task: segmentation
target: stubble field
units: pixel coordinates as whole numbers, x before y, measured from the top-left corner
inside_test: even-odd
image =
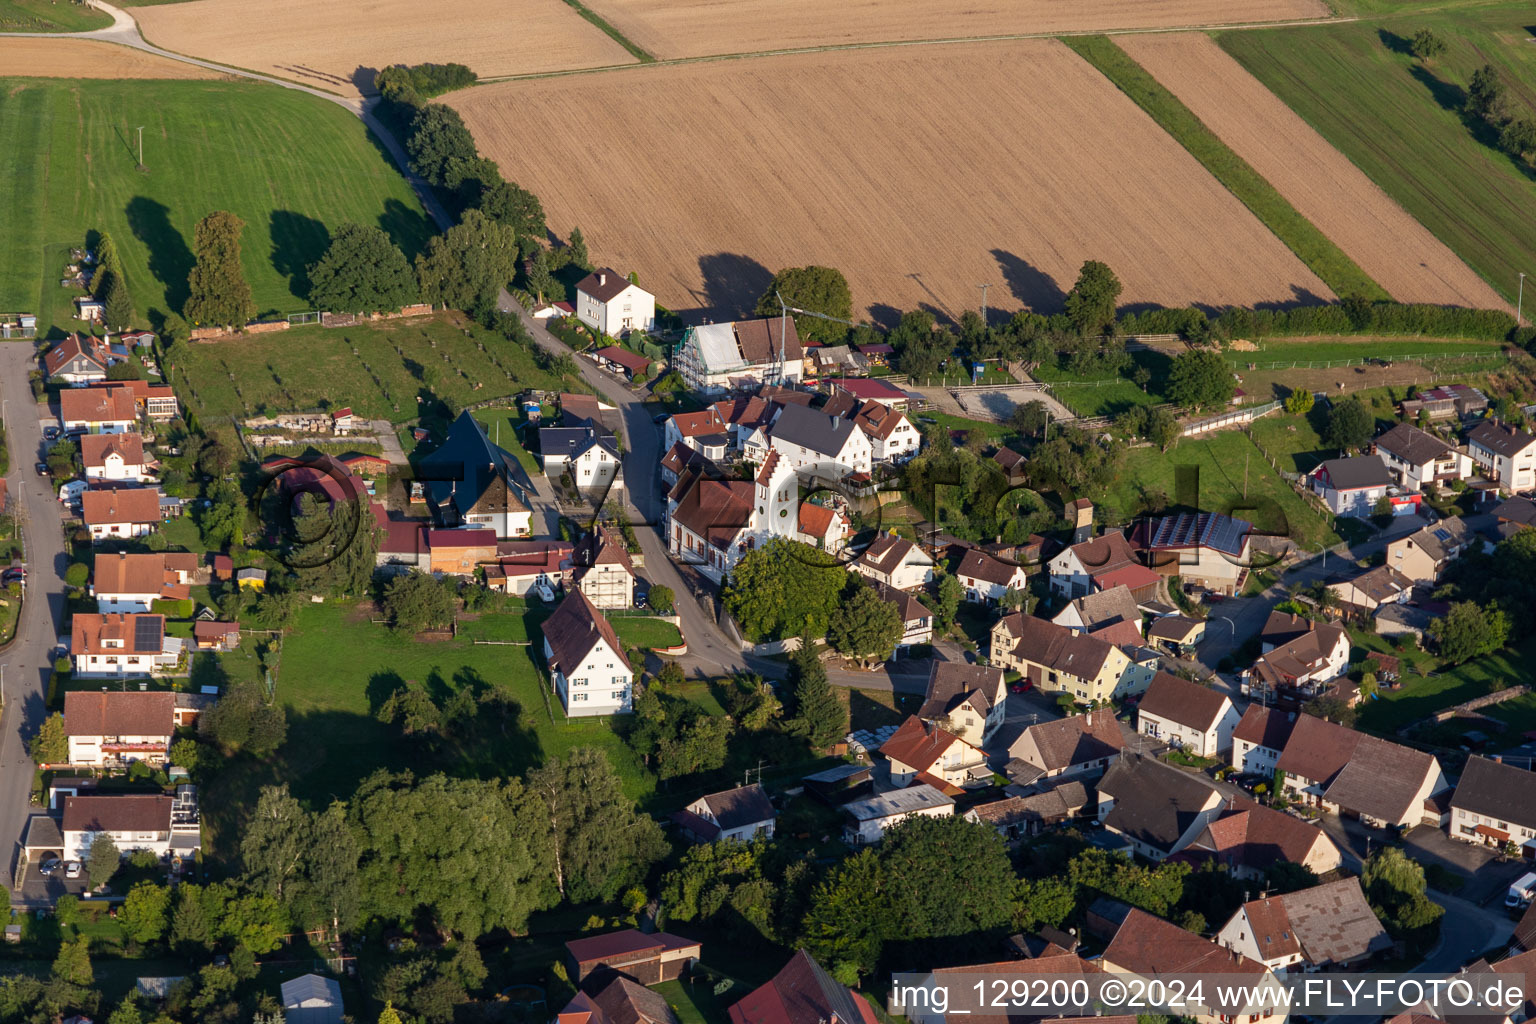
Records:
[[[635,59],[620,45],[559,0],[525,0],[488,4],[449,0],[421,3],[410,0],[367,0],[354,4],[329,3],[324,0],[271,0],[256,5],[242,0],[195,0],[191,2],[134,8],[145,38],[166,49],[261,72],[349,96],[371,92],[376,70],[394,63],[449,62],[464,63],[481,76],[509,75],[632,63]]]
[[[840,268],[851,281],[857,312],[885,321],[897,310],[927,305],[951,317],[980,300],[979,283],[991,283],[990,305],[1057,309],[1085,259],[1108,261],[1125,283],[1121,303],[1289,303],[1333,298],[1329,289],[1184,150],[1099,73],[1055,40],[848,51],[685,65],[483,86],[448,97],[507,176],[540,195],[556,233],[583,225],[595,257],[640,278],[670,308],[736,316],[754,303],[776,269],[815,262]],[[650,145],[592,145],[592,139],[653,139]]]
[[[1190,108],[1193,113],[1398,301],[1502,309],[1504,300],[1446,246],[1204,33],[1121,35],[1114,41]]]
[[[199,67],[162,58],[123,46],[91,40],[48,38],[0,38],[0,66],[6,76],[87,79],[216,79],[228,77]]]
[[[938,5],[922,0],[749,0],[585,0],[587,5],[640,47],[659,57],[668,58],[874,42],[1103,31],[1114,29],[1157,28],[1277,21],[1327,17],[1330,11],[1321,0],[1250,0],[1237,12],[1228,0],[972,0],[964,5]]]

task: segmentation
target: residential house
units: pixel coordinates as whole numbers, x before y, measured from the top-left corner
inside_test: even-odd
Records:
[[[897,644],[896,653],[911,646],[930,644],[933,639],[933,612],[910,593],[896,589],[878,581],[871,580],[870,584],[882,600],[895,605],[902,623],[902,632]],[[801,508],[813,508],[817,506],[806,505]]]
[[[999,621],[991,632],[989,658],[991,665],[1018,671],[1042,691],[1071,694],[1078,703],[1089,704],[1144,692],[1156,670],[1157,655],[1127,644],[1121,646],[1099,637],[1076,632],[1037,617],[1015,612]]]
[[[1507,492],[1523,492],[1536,488],[1536,437],[1510,425],[1494,421],[1484,421],[1473,428],[1467,435],[1467,448],[1473,462],[1487,479],[1499,485],[1500,489]]]
[[[1149,982],[1196,975],[1217,974],[1229,976],[1233,985],[1253,992],[1273,981],[1273,977],[1261,963],[1225,949],[1208,939],[1133,907],[1128,912],[1101,959],[1103,970],[1112,974],[1136,976]],[[1237,1024],[1240,1012],[1246,1024],[1282,1024],[1289,1013],[1281,1003],[1263,1006],[1258,1013],[1243,1013],[1252,1007],[1244,1005],[1222,1005],[1220,998],[1211,998],[1202,1006],[1189,1006],[1179,1014],[1200,1024]]]
[[[1092,634],[1110,625],[1125,623],[1132,627],[1139,643],[1143,633],[1142,614],[1135,598],[1126,586],[1120,585],[1108,589],[1073,598],[1052,621],[1075,631]]]
[[[496,562],[483,567],[487,588],[523,597],[539,586],[547,586],[553,590],[571,581],[575,570],[572,561],[573,545],[558,541],[524,541],[520,542],[504,542],[497,545]]]
[[[1126,585],[1138,601],[1151,599],[1161,581],[1160,575],[1140,562],[1123,533],[1112,530],[1096,538],[1082,540],[1056,554],[1048,563],[1052,593],[1067,598],[1075,598],[1119,585]],[[1090,525],[1092,513],[1090,505],[1086,516]]]
[[[690,473],[681,478],[669,494],[667,529],[669,551],[673,558],[693,566],[713,581],[719,582],[747,550],[748,534],[753,522],[755,486],[751,481],[717,479],[704,475]]]
[[[423,485],[428,505],[439,526],[482,526],[492,529],[499,540],[530,536],[531,508],[525,496],[526,474],[513,455],[492,443],[482,427],[467,410],[454,421],[443,444],[417,462],[416,477]]]
[[[183,580],[188,577],[167,565],[170,556],[163,554],[103,553],[95,557],[91,593],[96,598],[98,612],[149,613],[156,600],[180,601],[191,599],[190,587]]]
[[[602,428],[588,423],[583,423],[575,426],[555,425],[541,427],[538,431],[540,465],[546,476],[553,478],[567,471],[573,458],[579,449],[584,448],[594,435],[608,436]]]
[[[1338,597],[1342,609],[1349,613],[1373,616],[1383,605],[1407,604],[1412,595],[1415,582],[1392,565],[1382,565],[1351,577],[1327,583],[1328,589]]]
[[[1270,896],[1245,902],[1215,936],[1217,942],[1242,956],[1262,962],[1270,971],[1295,973],[1352,966],[1392,947],[1392,941],[1364,896],[1359,879],[1351,877],[1276,896]]]
[[[560,415],[559,424],[569,427],[590,427],[601,433],[615,435],[622,424],[622,418],[616,406],[604,402],[596,396],[582,393],[559,393],[558,400]]]
[[[850,418],[867,437],[871,446],[873,461],[877,463],[899,463],[916,454],[921,444],[921,434],[898,408],[872,400],[862,401],[844,392],[838,392],[827,402],[822,411],[829,415]]]
[[[112,839],[120,855],[146,850],[163,858],[171,852],[173,796],[119,793],[111,795],[79,795],[65,797],[61,825],[64,849],[60,852],[68,859],[86,860],[97,835],[105,834]]]
[[[1507,499],[1494,507],[1490,513],[1499,527],[1512,526],[1518,528],[1536,527],[1536,501],[1524,496],[1516,496]]]
[[[671,445],[660,464],[662,480],[667,488],[674,486],[686,470],[696,470],[707,475],[720,476],[720,472],[714,461],[681,440]]]
[[[1219,813],[1179,856],[1194,861],[1211,860],[1230,871],[1234,877],[1246,881],[1264,879],[1276,864],[1295,863],[1308,868],[1320,877],[1338,869],[1342,863],[1341,851],[1327,833],[1317,825],[1246,799],[1229,797]]]
[[[882,794],[843,804],[841,808],[847,819],[844,829],[844,840],[851,845],[864,845],[880,841],[885,831],[913,816],[943,817],[953,815],[955,806],[954,798],[929,785],[918,783]]]
[[[1418,492],[1431,485],[1447,485],[1470,474],[1472,463],[1469,455],[1454,448],[1439,438],[1410,424],[1398,423],[1375,440],[1376,455],[1384,462],[1394,483],[1407,491]]]
[[[986,991],[1045,991],[1050,982],[1058,980],[1068,985],[1074,984],[1076,974],[1091,985],[1101,970],[1095,962],[1086,960],[1066,947],[1074,942],[1070,936],[1058,934],[1056,942],[1036,944],[1032,937],[1018,936],[1019,943],[1008,942],[1014,958],[998,962],[934,968],[931,972],[936,988],[946,989],[950,998],[944,1001],[930,999],[923,1005],[910,999],[903,1008],[909,1024],[1064,1024],[1037,1008],[990,1006],[975,997],[977,981],[984,984]],[[1093,1024],[1136,1024],[1134,1017],[1128,1020],[1116,1015],[1093,1017]]]
[[[648,332],[655,328],[655,297],[610,268],[601,268],[584,277],[576,286],[576,316],[583,323],[603,335],[618,337],[632,330]]]
[[[1250,535],[1253,527],[1246,521],[1214,513],[1180,513],[1138,522],[1130,538],[1132,547],[1143,554],[1151,568],[1165,575],[1178,575],[1183,583],[1230,596],[1240,590],[1250,559]]]
[[[622,456],[612,439],[592,429],[585,439],[571,453],[564,466],[578,490],[596,503],[621,496],[624,488]]]
[[[1474,756],[1468,759],[1450,800],[1451,816],[1449,834],[1453,839],[1498,847],[1513,845],[1526,860],[1536,860],[1536,774],[1500,760]]]
[[[781,407],[787,404],[810,404],[809,399],[814,397],[806,393],[777,388],[764,387],[755,395],[741,395],[720,399],[712,404],[711,409],[718,418],[727,428],[732,448],[741,448],[745,438],[757,432],[766,430]],[[808,399],[804,402],[791,401],[791,397]]]
[[[807,501],[800,504],[796,512],[798,527],[793,539],[823,551],[834,552],[840,551],[843,547],[851,525],[846,515],[833,508]]]
[[[711,407],[697,412],[675,413],[668,417],[663,427],[664,443],[669,448],[680,443],[712,460],[721,460],[734,446],[730,425],[726,422],[715,408]]]
[[[142,435],[131,432],[118,434],[87,434],[80,438],[80,451],[86,480],[94,482],[124,482],[141,483],[151,479],[143,447]]]
[[[916,544],[893,533],[882,533],[851,563],[850,568],[875,581],[903,591],[916,590],[932,581],[935,561]]]
[[[983,752],[947,730],[910,715],[902,725],[879,749],[889,762],[890,777],[893,784],[903,787],[913,783],[924,784],[954,796],[968,784],[991,777]]]
[[[197,650],[206,651],[226,652],[238,648],[240,631],[238,622],[204,621],[196,621],[193,628],[194,645]]]
[[[1086,791],[1080,782],[1068,782],[1041,792],[1008,796],[1003,799],[973,806],[964,816],[971,821],[991,825],[1007,841],[1036,835],[1048,828],[1070,822],[1087,801]]]
[[[1435,756],[1389,742],[1310,715],[1300,715],[1276,765],[1284,774],[1284,792],[1295,802],[1359,819],[1370,827],[1407,826],[1421,823],[1426,799],[1450,788]]]
[[[97,614],[78,612],[73,615],[70,652],[75,676],[110,678],[150,674],[157,670],[176,667],[181,651],[181,641],[164,636],[164,615],[115,613]]]
[[[1113,763],[1098,784],[1098,817],[1108,831],[1124,838],[1136,854],[1157,863],[1180,851],[1193,842],[1218,815],[1224,803],[1222,794],[1202,778],[1151,757],[1126,752]]]
[[[573,582],[599,609],[623,609],[631,606],[636,581],[630,556],[623,539],[608,527],[600,525],[583,537],[572,552]]]
[[[555,1016],[554,1024],[679,1024],[678,1018],[664,996],[636,982],[624,973],[606,969],[581,987],[566,1005]]]
[[[1522,914],[1516,925],[1513,935],[1514,942],[1522,949],[1529,952],[1536,952],[1536,901]]]
[[[131,389],[120,387],[65,389],[59,393],[60,417],[66,434],[102,433],[125,433],[137,430],[137,410]]]
[[[1241,717],[1230,699],[1221,691],[1189,681],[1165,672],[1157,672],[1137,708],[1137,729],[1141,734],[1167,742],[1171,746],[1201,757],[1215,757],[1231,748],[1233,734]]]
[[[103,768],[116,767],[140,760],[157,765],[166,763],[175,729],[175,694],[168,691],[71,691],[65,694],[64,724],[68,745],[68,763],[77,767]]]
[[[624,930],[570,940],[565,944],[571,969],[570,980],[577,985],[584,984],[593,974],[605,969],[627,975],[646,986],[674,980],[701,957],[701,943],[666,932],[643,933],[636,929]]]
[[[344,1003],[339,983],[334,979],[311,973],[294,978],[282,983],[280,989],[285,1024],[341,1024],[345,1018]]]
[[[673,362],[688,389],[711,395],[750,389],[763,384],[781,385],[798,383],[803,377],[804,350],[793,318],[775,318],[699,325],[688,329],[676,350]]]
[[[108,381],[89,382],[88,387],[96,388],[125,389],[131,393],[135,404],[142,414],[152,421],[167,421],[179,415],[179,405],[173,388],[168,384],[153,383],[142,380]]]
[[[804,476],[834,485],[850,474],[871,472],[873,451],[868,437],[851,418],[828,415],[820,410],[792,404],[783,408],[773,422],[769,437],[770,447]]]
[[[877,1017],[872,1007],[865,999],[831,977],[821,965],[801,948],[773,978],[730,1007],[728,1013],[730,1024],[877,1024]]]
[[[1384,462],[1376,456],[1356,456],[1325,461],[1308,476],[1312,490],[1325,501],[1335,514],[1359,518],[1371,516],[1378,501],[1386,496],[1393,483]]]
[[[1300,703],[1324,693],[1329,683],[1343,674],[1347,667],[1350,647],[1349,635],[1341,626],[1323,623],[1306,634],[1279,646],[1260,656],[1253,666],[1242,673],[1242,687],[1245,694],[1262,694],[1277,699]]]
[[[633,674],[611,624],[583,593],[577,590],[569,593],[542,627],[545,659],[553,679],[554,688],[568,717],[588,717],[632,712]]]
[[[1276,765],[1295,725],[1297,712],[1274,709],[1251,703],[1245,710],[1233,733],[1233,745],[1230,762],[1233,769],[1241,773],[1270,776],[1274,773]]]
[[[934,659],[931,666],[924,702],[917,711],[917,717],[942,727],[973,747],[985,747],[1005,721],[1007,691],[1003,669]]]
[[[1160,645],[1175,655],[1188,657],[1205,637],[1207,630],[1206,620],[1176,614],[1159,617],[1147,628],[1146,639],[1155,645]]]
[[[1414,397],[1403,401],[1400,405],[1403,420],[1415,420],[1421,415],[1433,421],[1474,415],[1485,411],[1489,405],[1486,395],[1476,388],[1463,384],[1451,384],[1418,391]]]
[[[433,574],[472,576],[478,566],[495,561],[497,557],[497,539],[494,529],[487,527],[439,529],[427,528],[423,530],[427,560],[427,571]]]
[[[989,606],[999,604],[1010,591],[1022,593],[1028,588],[1027,570],[1024,565],[998,558],[979,548],[969,549],[955,570],[955,575],[963,589],[964,600]]]
[[[1278,647],[1311,632],[1317,628],[1317,623],[1307,617],[1294,613],[1275,610],[1271,612],[1260,632],[1261,652],[1266,654]]]
[[[672,818],[698,842],[749,841],[758,837],[773,838],[777,814],[767,794],[757,783],[699,797]]]
[[[1111,708],[1103,708],[1053,721],[1038,723],[1027,728],[1009,749],[1010,756],[1028,766],[1034,779],[1072,778],[1102,774],[1119,756],[1125,745],[1125,738]]]
[[[1450,563],[1466,552],[1486,544],[1484,538],[1473,530],[1464,518],[1452,516],[1427,526],[1413,534],[1389,541],[1386,550],[1386,564],[1414,583],[1436,584]]]
[[[876,402],[894,409],[905,409],[909,406],[912,396],[888,381],[880,378],[852,379],[830,381],[832,395],[845,394],[861,402]]]
[[[648,357],[616,345],[609,345],[592,352],[592,357],[606,369],[621,374],[628,380],[632,381],[638,376],[643,378],[648,372],[652,362]]]
[[[114,360],[105,342],[93,336],[71,333],[52,347],[45,353],[44,364],[48,379],[53,382],[77,385],[95,381],[106,381],[106,370]]]

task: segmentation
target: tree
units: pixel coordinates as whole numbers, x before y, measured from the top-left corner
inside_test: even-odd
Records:
[[[1312,391],[1306,388],[1294,388],[1285,400],[1285,410],[1292,415],[1306,415],[1313,407],[1315,403],[1315,397]]]
[[[1333,694],[1325,694],[1308,701],[1302,708],[1303,712],[1314,717],[1323,718],[1347,727],[1352,727],[1358,716],[1356,708],[1341,697]]]
[[[1406,856],[1399,847],[1381,846],[1366,860],[1361,877],[1361,886],[1373,909],[1391,931],[1398,937],[1435,923],[1443,913],[1443,908],[1430,901],[1426,894],[1427,885],[1423,867]]]
[[[303,875],[295,901],[301,921],[311,926],[328,924],[334,937],[354,926],[360,918],[362,896],[357,871],[361,853],[356,837],[348,820],[346,804],[334,801],[325,811],[309,817]]]
[[[94,252],[95,260],[95,268],[92,281],[95,297],[100,300],[105,300],[105,286],[110,277],[122,278],[123,268],[120,254],[111,236],[103,231],[99,236]]]
[[[1428,633],[1438,642],[1441,655],[1453,664],[1458,664],[1502,648],[1508,640],[1510,625],[1508,616],[1496,606],[1483,607],[1469,600],[1453,603],[1447,615],[1430,623]]]
[[[800,645],[790,660],[790,676],[793,687],[795,717],[791,724],[795,732],[808,738],[813,747],[824,748],[839,740],[846,732],[848,720],[847,711],[830,686],[816,646],[809,635],[802,635]]]
[[[675,596],[672,588],[662,585],[655,585],[648,591],[648,602],[652,609],[663,615],[672,613],[675,602]]]
[[[892,908],[881,858],[873,849],[865,849],[845,859],[814,891],[802,929],[808,951],[835,970],[846,964],[860,975],[875,970],[886,940],[891,934]]]
[[[105,885],[119,868],[121,860],[120,852],[109,834],[102,832],[94,837],[88,850],[86,867],[90,887],[95,890]]]
[[[143,373],[137,360],[130,357],[112,364],[107,368],[106,379],[110,381],[116,381],[139,380],[143,379]]]
[[[120,273],[109,273],[104,275],[104,285],[97,290],[103,301],[103,322],[109,331],[120,332],[131,327],[134,314],[132,301],[125,281]]]
[[[37,734],[30,743],[29,752],[33,761],[40,765],[47,764],[63,764],[69,760],[68,749],[68,742],[62,713],[56,713],[44,719]]]
[[[491,219],[512,229],[517,239],[542,240],[548,232],[545,214],[541,201],[535,194],[511,182],[503,182],[484,191],[479,208]],[[573,232],[571,244],[573,249],[580,239],[579,228]],[[578,264],[585,266],[586,258],[584,240],[581,245],[581,259]]]
[[[364,313],[396,310],[415,301],[418,294],[418,283],[408,259],[381,229],[347,222],[338,227],[325,254],[309,271],[311,305],[317,308],[337,312]]]
[[[1231,368],[1218,352],[1208,349],[1196,349],[1182,353],[1173,360],[1166,390],[1167,397],[1174,403],[1186,409],[1220,406],[1230,402],[1236,387]]]
[[[1026,437],[1034,438],[1043,435],[1050,418],[1049,408],[1040,400],[1033,400],[1016,406],[1010,414],[1008,422],[1010,427]]]
[[[89,956],[89,937],[82,935],[73,940],[63,942],[53,963],[51,973],[54,978],[67,984],[87,988],[94,983],[94,975]]]
[[[398,633],[410,635],[432,628],[445,627],[453,620],[455,604],[452,594],[444,584],[418,570],[391,579],[385,588],[383,605],[392,627]]]
[[[167,932],[170,903],[170,891],[165,887],[144,880],[133,886],[119,911],[118,920],[130,940],[143,944],[158,942]]]
[[[366,505],[360,501],[346,500],[331,504],[311,493],[300,494],[298,512],[293,521],[292,539],[287,560],[298,589],[342,596],[361,594],[369,588],[375,568],[380,531]]]
[[[1417,31],[1412,38],[1410,46],[1412,54],[1422,61],[1427,63],[1445,52],[1447,48],[1447,44],[1430,30],[1426,28]]]
[[[807,544],[774,537],[765,544],[747,553],[732,571],[722,591],[722,601],[748,638],[756,640],[776,639],[805,632],[818,636],[825,635],[832,611],[837,607],[848,576],[847,571]]]
[[[228,211],[215,211],[199,221],[194,233],[195,264],[189,276],[189,295],[183,312],[193,323],[202,325],[243,327],[253,316],[254,306],[251,290],[242,268],[240,237],[245,222]]]
[[[218,746],[226,753],[242,751],[259,758],[270,755],[278,749],[286,738],[286,714],[282,704],[268,700],[261,684],[250,680],[239,680],[229,685],[219,700],[199,717],[198,726],[200,735]]]
[[[403,1024],[402,1020],[398,1013],[394,1008],[392,1002],[386,1001],[385,1006],[378,1019],[377,1024]]]
[[[1486,63],[1472,74],[1467,91],[1467,111],[1474,116],[1489,120],[1500,120],[1505,106],[1505,88],[1495,67]]]
[[[603,752],[584,746],[527,774],[526,783],[530,795],[546,809],[551,838],[550,851],[556,886],[562,897],[579,903],[594,899],[611,900],[630,885],[643,881],[649,867],[667,853],[667,843],[653,819],[637,812],[633,802],[624,796],[621,782]]]
[[[955,621],[963,595],[963,588],[956,577],[948,573],[939,577],[937,585],[937,610],[940,621],[946,627]]]
[[[584,236],[579,227],[573,227],[566,246],[568,262],[583,269],[591,269],[591,264]]]
[[[1328,446],[1344,450],[1358,449],[1369,443],[1375,427],[1375,419],[1369,409],[1357,398],[1349,398],[1334,404],[1329,416],[1323,439]]]
[[[903,624],[895,605],[884,600],[869,586],[856,583],[854,593],[835,608],[830,617],[827,637],[832,647],[846,656],[863,660],[886,657],[893,651],[902,634]]]
[[[1511,155],[1519,159],[1527,159],[1529,155],[1536,152],[1536,121],[1529,118],[1516,118],[1507,123],[1500,133],[1500,146]]]
[[[1089,260],[1082,265],[1077,280],[1065,299],[1065,313],[1072,326],[1082,335],[1100,335],[1115,320],[1116,302],[1123,287],[1109,266],[1099,261]]]
[[[519,254],[516,232],[511,227],[492,219],[479,210],[468,210],[460,223],[432,239],[426,252],[417,257],[416,268],[423,300],[463,310],[471,309],[494,299],[497,293],[514,275]]]
[[[456,110],[443,104],[427,104],[419,109],[411,125],[406,146],[413,170],[433,186],[445,187],[448,170],[452,162],[474,160],[478,155],[474,139]]]
[[[781,313],[780,296],[786,305],[844,320],[852,319],[851,291],[843,274],[834,268],[813,266],[785,268],[777,273],[755,308],[755,316],[778,317]],[[813,317],[798,316],[794,317],[798,336],[804,340],[815,340],[827,345],[839,344],[848,334],[848,325]]]
[[[107,1024],[143,1024],[143,1018],[136,1001],[135,993],[130,991],[124,999],[113,1011],[107,1020]]]
[[[1166,451],[1182,434],[1182,428],[1174,414],[1167,407],[1157,406],[1148,409],[1143,435],[1161,450]]]
[[[285,786],[263,786],[241,842],[241,854],[247,882],[257,891],[270,894],[282,901],[285,895],[285,889],[299,874],[308,841],[308,815]]]
[[[56,478],[67,479],[77,474],[75,468],[78,449],[74,442],[66,438],[56,442],[48,452],[46,460],[49,471]]]

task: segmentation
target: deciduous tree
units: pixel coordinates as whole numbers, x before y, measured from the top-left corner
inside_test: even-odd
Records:
[[[473,160],[478,154],[474,139],[456,110],[446,105],[433,103],[421,106],[412,123],[406,142],[406,148],[414,171],[432,185],[443,188],[449,166],[454,160]]]
[[[852,316],[851,292],[843,274],[835,268],[813,265],[802,267],[790,267],[779,271],[756,305],[755,315],[774,318],[781,314],[780,296],[786,305],[849,321]],[[831,345],[840,343],[848,333],[847,325],[809,316],[793,315],[799,337]]]
[[[1032,400],[1015,407],[1009,417],[1009,426],[1026,437],[1037,438],[1042,436],[1049,421],[1050,414],[1047,406],[1039,400]]]
[[[1508,617],[1495,606],[1484,607],[1469,601],[1453,603],[1446,616],[1430,622],[1429,633],[1438,642],[1441,655],[1453,664],[1458,664],[1502,648],[1508,640],[1510,626]]]
[[[1369,442],[1375,427],[1375,418],[1367,407],[1357,398],[1352,397],[1334,404],[1330,413],[1323,440],[1331,447],[1347,450],[1360,449]]]
[[[416,267],[422,298],[426,301],[444,304],[452,308],[467,310],[491,301],[513,277],[519,253],[516,234],[513,228],[490,218],[480,210],[468,210],[459,224],[432,239],[426,252],[417,257]]]
[[[1427,63],[1445,52],[1447,48],[1447,44],[1427,28],[1416,31],[1409,45],[1414,56]]]
[[[258,891],[268,893],[282,901],[289,886],[299,875],[308,842],[308,815],[285,785],[262,787],[257,802],[242,839],[241,854],[247,882]]]
[[[92,889],[96,889],[106,884],[119,868],[121,860],[120,851],[109,834],[102,832],[94,837],[88,850],[86,861],[88,880]]]
[[[823,635],[847,581],[847,571],[809,545],[775,537],[762,546],[747,553],[733,569],[722,592],[722,600],[747,637],[755,640],[776,639],[806,631],[817,636]]]
[[[526,784],[530,795],[547,813],[553,871],[556,886],[562,897],[578,902],[613,899],[628,886],[644,879],[648,867],[667,852],[667,844],[653,819],[637,812],[633,802],[624,796],[620,781],[602,751],[580,747],[528,774]]]
[[[1284,403],[1286,411],[1293,415],[1305,415],[1312,409],[1315,403],[1314,393],[1309,388],[1294,388],[1286,398]]]
[[[242,751],[259,758],[273,754],[286,738],[286,714],[282,704],[269,700],[261,684],[248,680],[238,680],[227,687],[220,699],[199,717],[199,732],[204,738],[217,745],[226,753]]]
[[[68,743],[62,714],[56,713],[44,719],[37,735],[33,737],[29,749],[32,760],[38,764],[63,764],[69,760]]]
[[[885,601],[870,586],[857,584],[852,595],[846,598],[835,608],[830,617],[827,637],[833,648],[846,656],[858,659],[885,658],[893,651],[902,634],[903,624],[895,605]]]
[[[397,310],[415,301],[420,288],[411,265],[399,249],[380,228],[347,222],[338,226],[324,256],[309,271],[311,305],[316,308],[337,312],[366,313]]]
[[[503,181],[483,193],[479,208],[490,218],[512,229],[517,239],[542,240],[548,232],[544,208],[537,195],[515,183]],[[581,241],[581,259],[576,261],[574,249],[580,238],[578,229],[573,231],[571,242],[573,261],[584,267],[586,263],[585,242]]]
[[[243,327],[252,317],[254,306],[251,290],[242,267],[240,237],[245,222],[229,211],[215,211],[199,221],[194,233],[195,264],[189,276],[189,294],[184,313],[193,323],[202,325]]]
[[[1078,332],[1085,335],[1101,334],[1115,320],[1116,302],[1122,290],[1122,285],[1110,267],[1100,261],[1088,260],[1082,265],[1077,279],[1065,300],[1065,310],[1067,318]]]
[[[1220,406],[1229,402],[1235,392],[1236,385],[1231,368],[1218,352],[1208,349],[1195,349],[1181,354],[1174,359],[1170,372],[1166,392],[1170,400],[1181,407],[1192,409]]]
[[[157,942],[167,933],[170,892],[168,888],[146,881],[133,885],[119,911],[118,920],[130,940],[143,944]]]
[[[445,627],[451,622],[455,608],[455,599],[447,587],[432,577],[413,569],[410,573],[397,576],[385,587],[383,605],[394,630],[403,634],[414,634],[430,628]]]

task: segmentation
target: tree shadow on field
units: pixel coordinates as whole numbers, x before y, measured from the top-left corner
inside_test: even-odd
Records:
[[[871,305],[868,309],[868,313],[872,322],[878,327],[887,331],[894,329],[899,324],[902,314],[901,310],[888,304],[879,303]]]
[[[1384,46],[1391,52],[1406,55],[1412,55],[1412,43],[1408,38],[1383,28],[1378,30],[1378,36]]]
[[[386,233],[394,244],[401,249],[408,259],[412,259],[425,249],[427,240],[434,232],[428,217],[419,209],[413,209],[401,200],[392,198],[385,201],[383,211],[378,218],[378,227]]]
[[[726,321],[749,316],[772,282],[774,274],[752,257],[735,253],[716,253],[699,257],[699,264],[703,285],[703,293],[695,296],[699,303],[696,313],[703,318],[714,321]]]
[[[144,196],[135,196],[125,207],[126,219],[133,234],[148,250],[148,270],[163,285],[165,302],[174,311],[181,312],[189,296],[188,277],[196,261],[180,232],[171,224],[168,208],[157,201]]]
[[[1049,315],[1064,310],[1066,294],[1052,277],[1015,254],[1001,249],[992,249],[991,254],[995,260],[1012,295],[1034,312]]]
[[[269,229],[272,246],[270,258],[275,271],[289,279],[289,289],[295,297],[307,300],[310,292],[309,268],[323,257],[330,241],[328,229],[317,219],[287,210],[276,210],[270,214]]]
[[[1465,109],[1468,94],[1461,86],[1443,80],[1421,65],[1414,65],[1409,70],[1411,75],[1430,92],[1431,96],[1442,109],[1459,114]],[[1472,120],[1465,119],[1469,127],[1473,127]]]
[[[375,80],[380,69],[363,66],[354,69],[351,79],[353,86],[362,96],[371,96],[378,95],[378,91],[375,85]]]

